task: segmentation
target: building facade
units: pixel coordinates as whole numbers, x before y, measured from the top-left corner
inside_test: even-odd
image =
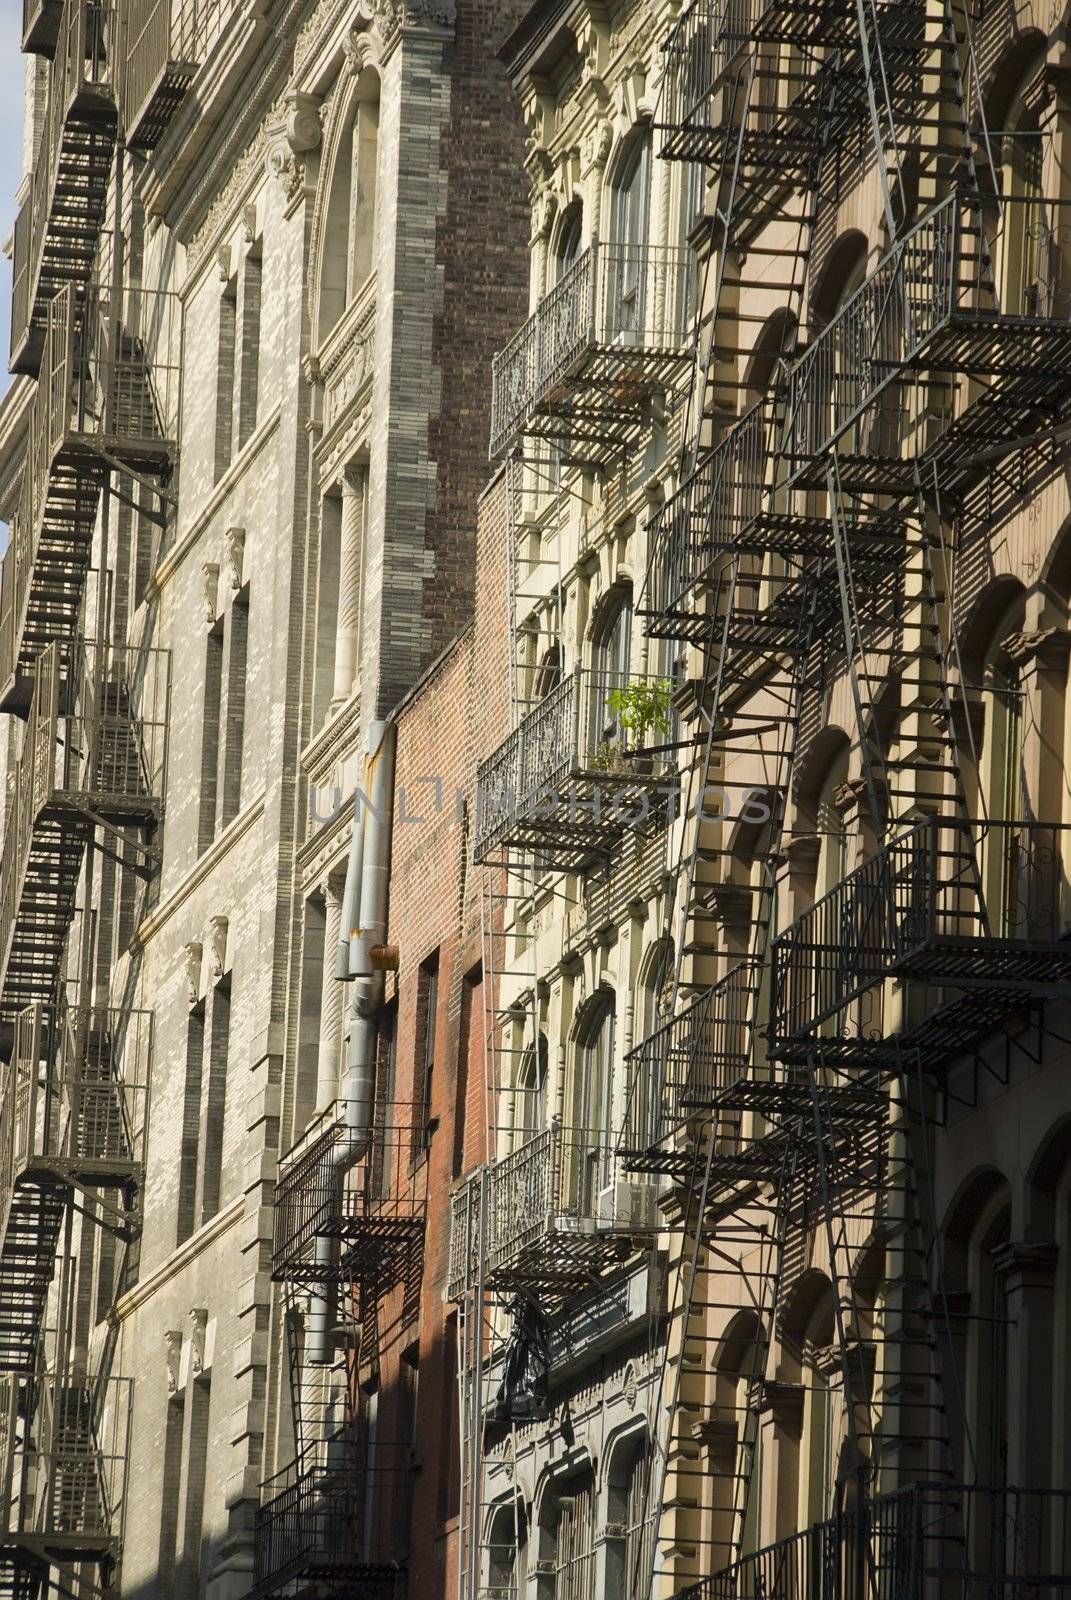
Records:
[[[11,528],[0,583],[0,691],[7,776],[0,892],[0,1586],[14,1596],[526,1600],[1065,1594],[1071,1569],[1068,1009],[1071,813],[1067,782],[1071,389],[1067,23],[1060,9],[933,0],[25,0],[26,168],[13,238],[12,383],[0,408],[0,512]]]

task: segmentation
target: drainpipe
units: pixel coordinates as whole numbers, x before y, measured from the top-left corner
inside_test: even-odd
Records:
[[[335,967],[336,980],[354,983],[347,1032],[346,1070],[341,1092],[342,1135],[332,1155],[331,1167],[340,1178],[367,1153],[371,1140],[374,1111],[377,1017],[383,1000],[384,974],[372,969],[371,950],[386,941],[394,778],[395,727],[389,720],[371,723],[362,781],[357,791]],[[314,1294],[310,1309],[307,1351],[310,1364],[327,1364],[331,1359],[328,1336],[329,1297]],[[316,1262],[325,1268],[331,1265],[335,1242],[318,1235],[316,1242]]]

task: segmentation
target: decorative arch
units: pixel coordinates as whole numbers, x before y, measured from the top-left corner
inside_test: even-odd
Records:
[[[779,359],[789,352],[795,339],[798,326],[797,318],[789,307],[782,307],[770,315],[763,324],[755,341],[744,372],[744,388],[755,400],[768,390],[773,383]]]
[[[378,112],[380,89],[380,48],[377,35],[370,31],[351,34],[345,44],[344,61],[325,119],[319,181],[313,214],[310,251],[310,324],[316,349],[345,311],[351,285],[349,253],[352,191],[372,182],[368,269],[374,260],[375,183],[378,179]],[[362,105],[369,107],[369,132],[374,124],[376,139],[365,144],[364,173],[353,171],[353,138]]]
[[[810,312],[812,327],[817,332],[832,319],[865,273],[868,250],[867,236],[860,230],[851,228],[840,235],[832,246],[821,269],[811,295]]]

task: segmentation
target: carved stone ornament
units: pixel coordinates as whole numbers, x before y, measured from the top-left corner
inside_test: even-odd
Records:
[[[283,192],[285,200],[289,202],[296,198],[303,185],[304,179],[304,167],[284,144],[279,144],[269,152],[266,163],[267,174],[276,180]]]
[[[635,1410],[638,1398],[638,1379],[635,1364],[630,1361],[627,1365],[624,1373],[623,1388],[623,1395],[629,1410]]]
[[[252,245],[256,239],[257,223],[256,203],[252,202],[242,207],[243,240],[248,245]]]
[[[408,26],[430,26],[453,27],[456,20],[456,6],[453,0],[359,0],[357,15],[369,22],[377,22],[385,39],[390,40],[400,28]]]
[[[367,67],[376,63],[380,54],[375,37],[367,31],[351,29],[343,41],[343,53],[345,69],[352,77],[358,77]]]
[[[228,927],[228,920],[226,916],[218,915],[210,918],[208,925],[208,938],[210,971],[213,979],[222,978],[225,968]]]
[[[298,156],[305,155],[319,147],[322,137],[322,129],[319,111],[320,102],[315,96],[298,91],[293,91],[287,95],[286,104],[285,137],[293,153]]]
[[[245,529],[240,527],[231,527],[226,530],[224,536],[227,564],[229,589],[232,593],[236,593],[242,588],[245,539]]]
[[[516,1468],[514,1440],[512,1434],[507,1437],[503,1450],[503,1470],[508,1480],[513,1481]]]
[[[226,284],[229,280],[231,275],[231,249],[229,244],[219,245],[216,253],[217,267],[220,281]]]
[[[218,595],[219,563],[204,562],[201,569],[204,615],[205,625],[210,628],[215,624],[218,612]]]
[[[584,138],[581,155],[582,169],[585,174],[594,168],[604,166],[609,156],[613,137],[612,123],[607,118],[601,118]]]
[[[533,210],[533,228],[532,241],[549,239],[556,210],[555,198],[549,191],[545,191],[536,199]]]
[[[197,1003],[199,997],[203,947],[199,941],[192,941],[185,944],[183,949],[188,1003],[192,1006]]]
[[[182,1334],[180,1330],[168,1330],[163,1334],[167,1391],[169,1396],[173,1396],[178,1392],[180,1371],[182,1343]]]
[[[204,1368],[205,1339],[208,1317],[208,1311],[204,1308],[196,1308],[189,1311],[190,1339],[190,1377],[200,1376]]]

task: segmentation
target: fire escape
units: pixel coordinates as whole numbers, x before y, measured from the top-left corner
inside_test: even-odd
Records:
[[[158,872],[166,770],[169,679],[168,652],[111,638],[106,583],[89,585],[102,498],[139,496],[139,514],[165,520],[178,408],[178,325],[175,298],[117,281],[111,244],[102,237],[116,138],[117,29],[113,6],[94,0],[25,0],[23,46],[49,57],[44,108],[29,192],[15,228],[11,367],[34,377],[21,484],[0,579],[0,708],[13,716],[0,888],[0,1044],[7,1062],[0,1110],[0,1593],[29,1600],[53,1591],[110,1592],[121,1558],[131,1384],[112,1375],[118,1323],[95,1325],[86,1308],[121,1293],[140,1228],[151,1061],[151,1014],[100,996],[100,972],[88,958],[95,862],[114,863],[115,893],[128,872],[146,884]]]
[[[269,1485],[256,1517],[254,1595],[401,1600],[406,1592],[404,1515],[413,1468],[409,1444],[379,1438],[362,1411],[356,1383],[357,1359],[375,1364],[379,1322],[386,1302],[419,1294],[423,1256],[426,1164],[419,1155],[411,1107],[379,1100],[370,1131],[357,1136],[344,1102],[322,1112],[281,1161],[276,1187],[272,1277],[285,1286],[294,1458]]]
[[[140,152],[151,152],[168,131],[196,75],[231,14],[237,9],[238,0],[118,0],[124,27],[124,60],[118,90],[127,148]]]
[[[627,1169],[662,1175],[678,1204],[683,1236],[672,1299],[679,1339],[666,1358],[661,1401],[671,1421],[651,1504],[671,1507],[655,1572],[698,1600],[784,1592],[819,1600],[845,1592],[923,1594],[1067,1585],[1068,1500],[1058,1492],[958,1484],[941,1381],[951,1350],[932,1258],[934,1222],[921,1154],[949,1100],[974,1103],[954,1065],[973,1058],[977,1083],[983,1044],[1066,988],[1069,970],[1066,830],[1054,823],[986,818],[971,799],[971,691],[958,656],[952,559],[1028,481],[1051,461],[1071,403],[1071,344],[1057,298],[1060,201],[1029,201],[1041,268],[1020,304],[1004,307],[994,259],[1021,203],[994,195],[975,167],[988,142],[977,94],[970,16],[954,5],[691,0],[669,38],[660,112],[664,157],[706,164],[711,234],[693,435],[679,489],[654,520],[643,609],[649,634],[688,642],[705,660],[704,744],[689,791],[762,794],[765,821],[751,849],[759,874],[744,874],[717,819],[697,822],[677,864],[678,962],[673,1016],[631,1052],[629,1108],[619,1152]],[[802,1234],[820,1235],[833,1282],[838,1389],[858,1462],[854,1503],[776,1545],[744,1554],[761,1414],[778,1400],[769,1358]],[[869,157],[880,181],[890,245],[873,272],[802,349],[788,337],[758,401],[735,404],[723,322],[772,271],[797,329],[805,323],[808,258],[817,220]],[[772,915],[797,843],[783,829],[800,736],[838,680],[849,687],[862,774],[861,805],[877,849],[778,937]],[[737,1402],[709,1409],[707,1377],[722,1326],[707,1314],[726,1303],[748,1309],[754,1331],[741,1343]],[[885,1233],[888,1283],[882,1302],[864,1303],[850,1264],[866,1221]],[[709,926],[750,929],[746,952],[711,972]],[[900,738],[891,736],[890,684],[899,691]]]

